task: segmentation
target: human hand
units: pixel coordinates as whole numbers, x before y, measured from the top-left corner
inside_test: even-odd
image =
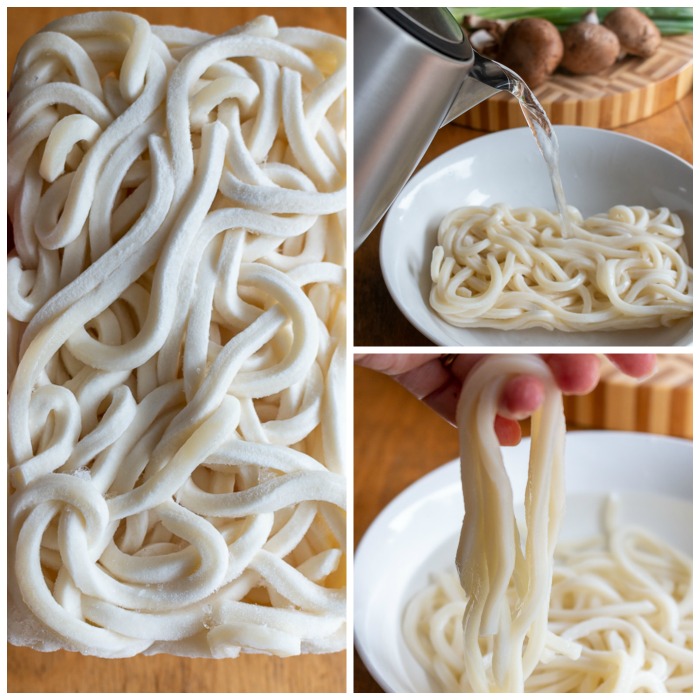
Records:
[[[360,354],[355,356],[356,364],[388,374],[450,422],[455,424],[457,404],[463,383],[473,368],[485,355],[479,354],[440,355],[435,354]],[[533,376],[521,375],[506,382],[500,401],[499,414],[496,418],[495,427],[501,445],[516,445],[522,434],[517,421],[526,418],[539,408],[544,398],[544,388],[540,380]],[[549,366],[561,391],[566,394],[586,394],[594,389],[600,378],[599,358],[592,354],[548,354],[542,356]],[[607,356],[622,372],[636,378],[641,378],[653,373],[656,360],[654,354],[619,354]]]

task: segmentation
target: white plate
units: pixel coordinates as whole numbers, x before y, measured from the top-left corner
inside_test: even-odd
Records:
[[[413,484],[392,501],[375,520],[360,543],[355,555],[354,618],[356,648],[370,672],[386,692],[436,692],[436,688],[408,650],[401,632],[401,619],[408,600],[428,583],[429,573],[453,567],[459,531],[464,514],[458,462],[454,461],[435,470]],[[607,495],[613,491],[620,495],[620,522],[640,524],[692,556],[692,443],[686,440],[635,433],[604,431],[583,431],[567,434],[567,508],[560,538],[574,538],[599,531],[600,510]],[[524,439],[518,447],[504,449],[504,457],[515,494],[524,494],[530,441]]]
[[[407,319],[421,332],[437,344],[445,346],[641,346],[689,345],[692,341],[692,318],[668,328],[577,333],[533,329],[513,331],[456,328],[442,320],[428,305],[431,285],[429,268],[439,222],[447,213],[461,206],[487,205],[502,202],[514,206],[539,206],[553,210],[555,206],[549,178],[544,161],[527,127],[496,132],[470,141],[447,152],[430,163],[410,180],[385,217],[380,245],[380,259],[385,282],[395,302]],[[555,126],[560,146],[560,168],[568,202],[587,216],[606,211],[615,204],[642,205],[650,208],[666,206],[680,215],[686,230],[686,242],[692,260],[692,167],[680,158],[647,142],[613,132],[583,127]]]

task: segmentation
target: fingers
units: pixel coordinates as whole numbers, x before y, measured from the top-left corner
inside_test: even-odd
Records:
[[[354,359],[355,363],[361,366],[390,375],[395,376],[412,370],[423,365],[436,358],[442,357],[438,354],[355,354]]]
[[[484,355],[470,354],[458,354],[448,368],[441,360],[442,355],[410,354],[401,355],[387,354],[354,356],[357,364],[391,375],[399,383],[449,422],[455,426],[458,400],[464,381]],[[539,408],[544,398],[544,388],[540,380],[533,376],[522,375],[513,378],[505,384],[495,425],[497,434],[502,445],[516,445],[520,441],[521,431],[517,421],[527,418]],[[573,393],[589,391],[597,383],[598,373],[597,359],[594,355],[566,356],[552,356],[547,358],[558,383],[564,392]]]
[[[559,389],[566,394],[585,394],[593,390],[599,381],[600,373],[600,364],[597,356],[590,354],[545,355],[544,359],[548,363]],[[544,387],[541,381],[533,376],[523,375],[514,378],[505,385],[499,409],[502,416],[516,420],[521,420],[530,416],[540,407],[544,399]]]
[[[432,354],[386,354],[372,355],[355,355],[355,363],[391,375],[413,394],[454,425],[456,421],[456,410],[463,383],[475,366],[485,356],[474,354],[457,354],[449,365],[443,361],[448,356]],[[544,399],[544,386],[538,378],[526,374],[512,378],[505,384],[501,398],[495,425],[497,434],[502,445],[516,445],[520,439],[520,427],[517,422],[532,415],[541,405]],[[566,394],[586,394],[594,389],[600,379],[600,359],[594,354],[542,355],[550,368],[560,390]],[[655,367],[655,354],[619,354],[607,356],[621,371],[635,378],[645,377],[652,373]]]
[[[543,356],[550,368],[560,390],[566,394],[586,394],[593,390],[599,381],[600,373],[600,363],[598,357],[592,354],[568,354],[566,355],[547,355]]]
[[[359,365],[390,375],[400,384],[415,396],[420,399],[454,426],[456,422],[456,410],[463,379],[455,375],[441,360],[444,355],[391,355],[387,354],[375,355],[355,355],[355,362]],[[462,355],[456,359],[461,362]]]
[[[448,368],[441,363],[438,357],[432,356],[429,360],[404,372],[395,374],[395,379],[414,395],[430,404],[431,397],[440,395],[442,389],[453,383],[458,394],[461,384]]]
[[[445,383],[430,394],[424,397],[425,403],[449,422],[456,426],[456,421],[457,407],[462,387],[462,382],[452,375],[451,375]]]
[[[483,355],[463,354],[456,357],[449,369],[435,356],[403,373],[393,375],[396,380],[452,424],[456,424],[456,411],[463,383],[476,364],[484,357]],[[496,432],[501,444],[505,446],[517,445],[521,438],[521,428],[517,421],[530,416],[541,404],[544,397],[544,388],[537,378],[523,375],[515,378],[506,383],[495,423]],[[412,365],[412,360],[403,366],[408,367]]]
[[[505,418],[497,414],[495,421],[495,429],[499,442],[503,446],[514,446],[520,443],[521,436],[521,429],[519,424],[517,421]]]
[[[607,355],[608,359],[619,369],[626,374],[635,378],[642,378],[650,376],[656,368],[656,356],[653,354],[619,354],[617,355]]]
[[[520,375],[508,381],[504,387],[499,406],[499,411],[502,416],[513,420],[521,420],[529,416],[539,408],[544,399],[544,388],[541,381],[534,376]]]
[[[485,355],[467,354],[461,354],[456,356],[448,370],[441,362],[436,362],[445,374],[441,374],[443,379],[439,384],[436,379],[437,369],[433,377],[433,387],[431,391],[423,396],[425,403],[452,424],[456,426],[456,419],[457,407],[462,386],[468,375]]]
[[[424,398],[425,403],[451,423],[456,425],[456,412],[462,385],[461,381],[454,377],[439,389]],[[501,445],[506,446],[515,446],[521,441],[521,428],[516,417],[512,415],[507,417],[503,415],[496,415],[494,425],[496,434]]]

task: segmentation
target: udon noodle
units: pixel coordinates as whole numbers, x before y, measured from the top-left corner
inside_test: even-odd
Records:
[[[568,237],[562,234],[560,216],[540,208],[512,209],[501,204],[491,207],[468,207],[453,211],[442,220],[432,258],[430,305],[446,322],[458,327],[484,327],[502,329],[523,329],[537,327],[567,331],[612,330],[671,325],[692,313],[692,271],[683,239],[684,229],[680,218],[667,209],[650,210],[640,206],[619,206],[585,220],[575,208],[568,208]]]
[[[618,527],[615,498],[609,499],[602,535],[582,541],[555,544],[563,502],[562,479],[564,428],[560,397],[541,359],[501,356],[484,361],[464,386],[459,413],[465,517],[457,555],[458,571],[433,573],[431,583],[411,600],[405,612],[403,630],[409,649],[443,692],[692,692],[692,562],[688,557],[639,527]],[[514,514],[512,489],[505,472],[493,426],[500,386],[510,376],[524,372],[536,374],[546,382],[545,406],[534,416],[528,483],[525,499],[525,535],[521,535]]]
[[[278,28],[272,17],[261,17],[220,37],[177,27],[153,27],[137,15],[99,11],[56,20],[27,42],[17,58],[10,95],[8,193],[16,246],[7,266],[10,349],[9,438],[9,639],[44,651],[63,648],[109,658],[164,652],[188,656],[233,657],[244,651],[286,656],[345,647],[345,505],[343,389],[345,381],[345,41],[338,37],[305,28]]]

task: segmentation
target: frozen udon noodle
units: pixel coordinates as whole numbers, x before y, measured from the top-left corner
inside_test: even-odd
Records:
[[[447,322],[458,327],[483,327],[501,329],[524,329],[536,327],[565,331],[617,330],[671,325],[692,314],[692,270],[683,238],[684,230],[681,218],[664,207],[653,211],[640,206],[615,206],[607,212],[585,219],[572,206],[567,209],[567,236],[562,231],[560,216],[546,210],[532,207],[513,209],[503,205],[488,207],[466,207],[451,212],[441,221],[431,263],[430,306]]]
[[[110,658],[164,652],[187,656],[234,657],[243,651],[287,656],[345,647],[345,534],[344,397],[346,349],[345,268],[345,40],[306,28],[278,28],[272,18],[264,16],[218,37],[183,28],[151,26],[137,15],[102,11],[59,19],[28,41],[18,55],[10,95],[8,191],[16,248],[8,262],[10,499],[9,506],[9,639],[44,651],[62,648]]]
[[[610,498],[606,511],[604,534],[576,542],[556,542],[563,504],[563,449],[564,429],[561,398],[544,363],[536,358],[500,356],[483,363],[464,387],[459,414],[465,517],[457,557],[457,572],[434,572],[430,585],[412,598],[404,614],[403,629],[408,648],[443,692],[692,692],[692,561],[641,527],[618,527],[615,500]],[[525,523],[520,529],[515,520],[512,490],[504,468],[493,426],[501,386],[511,376],[525,372],[540,376],[546,384],[545,406],[534,416],[528,484],[525,499]]]

